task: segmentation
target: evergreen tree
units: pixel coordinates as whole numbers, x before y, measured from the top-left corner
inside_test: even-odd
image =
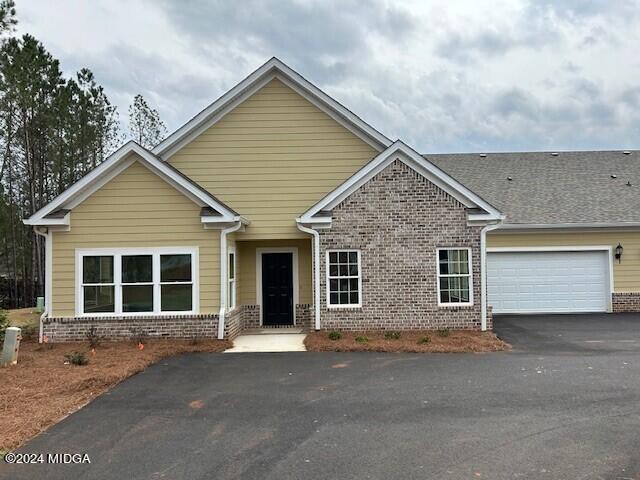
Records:
[[[158,111],[150,107],[145,100],[142,95],[139,94],[134,97],[134,101],[129,108],[129,129],[131,137],[138,143],[146,148],[151,149],[161,142],[165,138],[167,131],[166,127],[160,118]]]

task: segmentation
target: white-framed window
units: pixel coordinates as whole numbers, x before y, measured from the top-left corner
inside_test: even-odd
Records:
[[[359,250],[330,250],[326,252],[327,278],[327,306],[330,308],[350,308],[361,307],[362,303],[361,272],[361,255]]]
[[[236,253],[235,248],[229,246],[228,257],[228,265],[227,270],[228,274],[227,303],[227,309],[230,310],[236,307]]]
[[[472,264],[472,259],[471,248],[437,248],[437,270],[438,306],[463,306],[473,305]]]
[[[77,314],[82,316],[97,315],[101,316],[118,315],[162,314],[197,313],[199,306],[198,277],[198,249],[193,247],[158,247],[154,248],[126,248],[82,250],[76,250],[76,308]]]

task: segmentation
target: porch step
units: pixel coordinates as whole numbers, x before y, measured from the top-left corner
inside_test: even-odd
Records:
[[[291,334],[303,334],[303,328],[299,327],[265,327],[267,328],[247,329],[242,331],[241,335],[268,335]]]
[[[306,335],[298,333],[294,335],[281,333],[281,329],[276,329],[279,333],[266,334],[262,333],[249,335],[243,334],[235,338],[233,341],[234,346],[223,353],[273,352],[286,352],[305,351],[306,349],[303,342]]]

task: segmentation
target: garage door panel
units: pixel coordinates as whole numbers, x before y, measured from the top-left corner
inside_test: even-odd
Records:
[[[608,252],[600,251],[564,252],[489,252],[487,259],[488,301],[495,313],[556,312],[575,312],[606,311],[609,304]]]

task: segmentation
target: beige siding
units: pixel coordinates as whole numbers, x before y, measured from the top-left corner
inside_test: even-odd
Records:
[[[237,235],[237,239],[303,238],[307,236],[296,229],[295,218],[354,173],[378,152],[277,79],[268,84],[217,123],[171,157],[171,163],[252,222],[246,231]]]
[[[246,304],[251,305],[256,304],[256,261],[256,249],[261,248],[288,247],[296,247],[298,250],[298,261],[299,303],[306,304],[312,304],[312,271],[311,248],[311,239],[306,240],[270,241],[245,241],[237,243],[238,255],[238,304]]]
[[[205,313],[217,313],[219,300],[219,231],[204,230],[199,217],[200,208],[141,164],[136,162],[74,209],[71,215],[71,230],[67,232],[55,232],[53,238],[53,316],[70,316],[75,314],[75,248],[166,246],[199,246],[200,296],[200,312]]]
[[[591,232],[583,232],[508,234],[488,233],[488,247],[556,246],[586,246],[591,245],[596,246],[609,245],[614,249],[620,242],[624,249],[621,263],[614,261],[614,292],[640,292],[640,232],[621,231]]]

